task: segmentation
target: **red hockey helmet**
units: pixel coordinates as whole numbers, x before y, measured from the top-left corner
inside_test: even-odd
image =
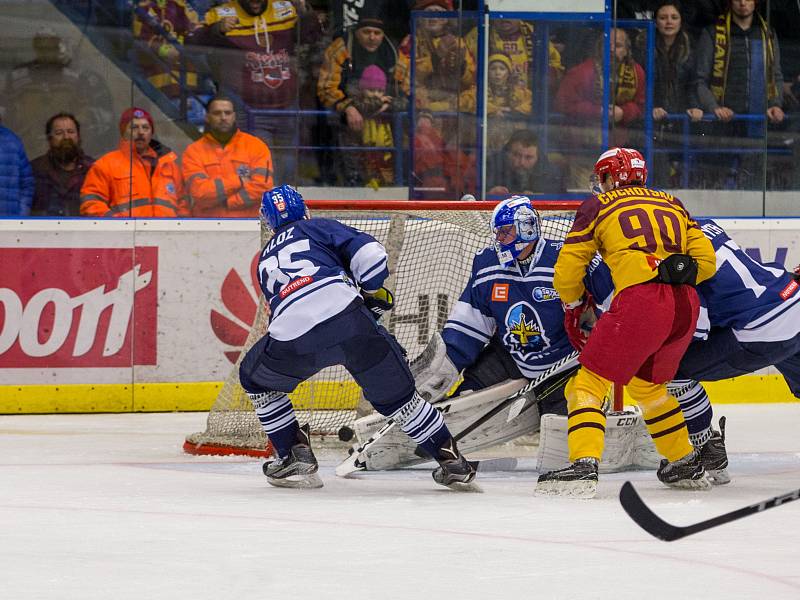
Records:
[[[601,155],[595,163],[590,188],[593,193],[598,193],[602,191],[599,186],[605,179],[606,175],[611,177],[613,184],[613,189],[626,185],[638,184],[643,185],[647,182],[647,167],[643,155],[635,149],[623,148],[612,148]]]

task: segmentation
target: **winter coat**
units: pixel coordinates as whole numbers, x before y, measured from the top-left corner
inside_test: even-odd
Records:
[[[19,137],[6,127],[0,126],[0,216],[26,216],[30,214],[34,188],[34,180],[31,167],[22,142]]]
[[[224,146],[208,133],[187,147],[182,158],[182,172],[193,216],[208,217],[258,217],[262,194],[273,187],[273,167],[271,153],[266,144],[258,138],[238,130]]]
[[[118,149],[108,153],[96,161],[89,171],[81,189],[81,214],[86,216],[127,217],[165,217],[188,216],[189,210],[182,196],[183,192],[182,178],[176,153],[153,140],[145,161],[131,146],[131,142],[122,140]]]
[[[80,216],[80,191],[89,169],[95,161],[82,153],[77,160],[76,168],[71,171],[61,170],[52,159],[49,152],[36,158],[31,162],[35,184],[35,190],[31,214],[38,216]]]

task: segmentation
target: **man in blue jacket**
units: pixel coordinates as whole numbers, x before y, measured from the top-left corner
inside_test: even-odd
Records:
[[[34,188],[34,180],[31,166],[28,159],[22,142],[16,134],[0,124],[0,216],[26,216],[30,214]]]

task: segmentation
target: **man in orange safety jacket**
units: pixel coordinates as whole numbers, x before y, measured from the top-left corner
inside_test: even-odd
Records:
[[[233,101],[226,97],[218,96],[210,101],[207,108],[205,134],[186,148],[182,161],[182,171],[193,217],[258,217],[263,193],[273,188],[273,166],[271,152],[266,143],[257,137],[239,130],[236,125],[236,114]]]
[[[118,148],[102,156],[90,169],[81,188],[80,198],[81,202],[80,211],[82,216],[140,218],[189,216],[189,211],[183,196],[183,184],[177,155],[170,149],[153,139],[154,125],[151,115],[143,109],[134,107],[127,110],[121,116],[119,127],[122,138]]]

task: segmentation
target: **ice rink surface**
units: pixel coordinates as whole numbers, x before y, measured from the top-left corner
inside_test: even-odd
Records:
[[[0,599],[90,600],[343,598],[372,599],[639,599],[800,599],[800,501],[671,543],[654,540],[623,513],[616,496],[624,479],[631,479],[647,503],[663,518],[677,525],[693,523],[800,487],[800,405],[729,405],[716,408],[728,417],[728,445],[733,483],[705,493],[666,489],[651,471],[601,476],[598,498],[586,501],[533,497],[536,475],[531,458],[523,458],[514,472],[489,472],[479,475],[485,494],[456,493],[433,484],[430,465],[403,471],[359,474],[358,479],[337,479],[332,471],[344,454],[330,449],[320,453],[324,489],[286,490],[267,486],[258,459],[191,457],[180,451],[185,434],[204,429],[204,413],[168,414],[0,416]]]

